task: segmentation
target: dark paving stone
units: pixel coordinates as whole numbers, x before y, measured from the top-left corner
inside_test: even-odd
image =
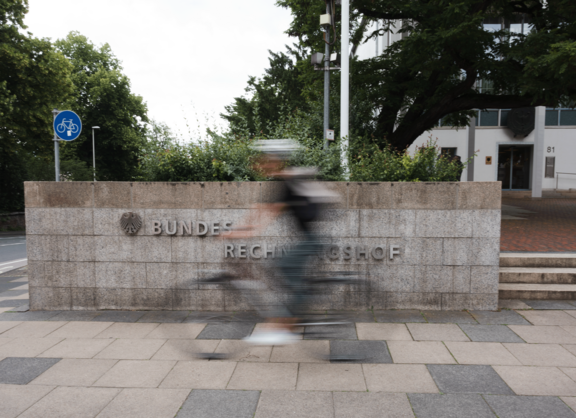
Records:
[[[446,323],[469,324],[477,324],[477,322],[468,312],[458,311],[424,311],[423,313],[424,315],[430,323]]]
[[[0,384],[14,384],[23,385],[27,384],[43,373],[62,359],[57,358],[22,358],[10,357],[0,361]]]
[[[511,395],[515,394],[494,370],[491,366],[483,365],[427,365],[428,368],[440,391],[444,393],[471,393],[484,394]]]
[[[355,324],[348,324],[344,325],[332,325],[310,326],[305,326],[304,339],[309,340],[358,340],[357,336]]]
[[[6,300],[0,301],[0,307],[16,307],[29,303],[29,299],[12,299],[10,300]]]
[[[256,323],[242,322],[229,322],[227,323],[209,323],[198,336],[197,339],[241,339],[249,335],[252,331]]]
[[[260,395],[259,391],[214,390],[193,390],[188,397],[181,408],[176,417],[179,418],[251,418],[254,416]]]
[[[503,325],[479,325],[461,324],[460,327],[468,336],[472,341],[479,342],[490,342],[513,343],[524,343],[525,341],[516,334],[509,328]]]
[[[576,414],[557,397],[529,396],[484,396],[485,400],[495,412],[499,418],[540,418],[544,417],[565,418],[576,418]]]
[[[336,363],[392,363],[392,361],[386,342],[382,341],[348,341],[334,340],[330,342],[330,350],[331,362]],[[342,361],[343,358],[352,358],[352,361]]]
[[[27,312],[19,313],[5,312],[0,315],[0,321],[46,321],[62,312],[63,311],[31,311]]]
[[[486,325],[532,325],[521,316],[521,315],[514,311],[510,310],[503,310],[499,312],[483,311],[472,311],[471,313],[474,318],[481,324]]]
[[[234,312],[191,312],[188,316],[183,322],[186,323],[213,323],[234,322]]]
[[[26,283],[22,283],[16,282],[17,283],[11,282],[2,282],[4,283],[0,283],[0,292],[3,292],[8,291],[17,287],[24,285]]]
[[[377,322],[382,323],[421,323],[426,321],[422,315],[419,310],[385,310],[383,311],[374,311],[374,315]]]
[[[408,396],[414,412],[417,418],[494,418],[495,416],[480,395],[449,395],[427,394],[409,394]]]
[[[264,318],[259,314],[256,312],[235,312],[233,316],[231,317],[230,321],[249,322],[257,323],[260,322],[265,322],[266,318]]]
[[[534,309],[541,310],[575,310],[576,306],[572,301],[556,300],[524,300],[523,302],[529,306]]]
[[[340,318],[351,322],[362,323],[371,323],[375,322],[374,314],[370,311],[331,311],[331,310],[327,312],[326,317],[330,319],[336,319]]]
[[[189,315],[189,311],[152,311],[154,312],[149,312],[142,316],[137,322],[160,323],[179,323],[183,322],[185,318]]]
[[[129,311],[105,311],[100,313],[92,319],[92,321],[105,322],[122,322],[131,323],[135,322],[143,316],[147,312]]]
[[[28,294],[28,290],[10,290],[0,293],[0,298],[9,297],[15,297],[20,296],[24,294]]]
[[[68,312],[63,312],[57,315],[50,318],[49,321],[90,321],[99,314],[95,311],[66,311]]]
[[[18,307],[11,309],[10,312],[25,312],[29,311],[29,304],[25,304]]]

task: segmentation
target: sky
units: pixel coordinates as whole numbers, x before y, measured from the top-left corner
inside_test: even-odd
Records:
[[[150,118],[167,124],[184,141],[196,140],[199,134],[204,135],[205,127],[226,126],[219,115],[234,98],[243,95],[249,76],[261,76],[268,65],[268,50],[283,51],[285,45],[295,42],[284,33],[291,21],[290,11],[276,6],[273,0],[29,0],[29,12],[25,20],[28,29],[35,37],[56,39],[63,38],[71,31],[78,31],[97,45],[108,43],[117,57],[122,61],[124,72],[130,79],[133,93],[142,96],[147,104]]]

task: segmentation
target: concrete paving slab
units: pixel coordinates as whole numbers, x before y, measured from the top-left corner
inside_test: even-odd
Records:
[[[231,322],[235,321],[233,312],[190,312],[187,318],[185,318],[184,323],[216,323]],[[251,322],[257,322],[256,320]]]
[[[365,391],[367,390],[361,364],[324,364],[302,363],[299,368],[297,390],[338,391]]]
[[[334,409],[332,393],[315,391],[316,392],[296,391],[262,391],[256,412],[255,418],[291,418],[295,417],[302,418],[334,418]]]
[[[18,313],[5,312],[0,315],[0,321],[46,321],[62,312],[63,311],[32,311],[28,312]]]
[[[510,325],[509,328],[515,333],[528,343],[544,343],[567,344],[576,344],[576,336],[570,333],[561,327],[557,326],[522,326]]]
[[[530,325],[530,323],[524,319],[521,315],[514,311],[510,310],[503,310],[499,312],[485,311],[472,311],[471,313],[473,317],[477,320],[479,324],[486,325],[507,325],[511,324],[516,325]]]
[[[189,390],[164,389],[123,389],[100,413],[97,418],[173,418],[179,410],[189,393]]]
[[[560,399],[569,407],[574,411],[576,411],[576,397],[561,397]]]
[[[117,339],[97,354],[95,358],[107,359],[130,360],[142,360],[151,359],[158,350],[164,345],[167,340],[163,339]],[[108,341],[110,340],[100,339],[100,341]],[[94,341],[98,341],[96,338]]]
[[[195,339],[207,324],[198,323],[182,324],[162,323],[144,338],[161,339]]]
[[[294,363],[261,363],[239,362],[228,385],[227,389],[250,390],[294,390],[296,387],[296,383],[298,371],[298,364]]]
[[[62,341],[60,338],[16,338],[11,340],[11,341],[0,346],[0,358],[7,357],[35,357]]]
[[[0,416],[4,418],[15,418],[39,400],[48,394],[55,387],[51,386],[38,386],[10,385],[0,384]]]
[[[351,321],[357,323],[371,323],[375,322],[374,315],[372,311],[345,311],[327,310],[327,317],[335,316],[347,318]]]
[[[422,323],[426,321],[422,315],[419,310],[383,310],[381,311],[374,311],[374,316],[377,322],[382,323],[406,323],[411,322]]]
[[[572,380],[576,381],[576,368],[570,368],[560,367],[560,370],[570,377]]]
[[[363,364],[362,366],[368,389],[371,392],[417,393],[438,393],[438,389],[428,370],[425,365],[386,364]]]
[[[478,365],[521,365],[520,361],[515,357],[500,343],[482,342],[446,342],[445,344],[459,364]]]
[[[94,337],[97,338],[114,338],[112,339],[120,338],[133,339],[144,338],[156,328],[160,325],[159,324],[149,323],[114,323],[113,325],[107,328],[102,332]]]
[[[358,337],[359,340],[376,340],[399,341],[412,341],[412,337],[404,324],[382,323],[359,323],[361,324],[356,324]]]
[[[66,387],[60,387],[55,389],[36,403],[23,413],[20,417],[27,418],[67,418],[94,417],[120,392],[118,389],[104,388],[88,388]]]
[[[206,361],[205,362],[193,361],[179,361],[166,377],[160,386],[162,388],[193,389],[225,389],[236,367],[236,362],[230,362]]]
[[[19,357],[8,357],[1,361],[0,362],[0,384],[18,384],[23,385],[27,384],[61,360],[60,358],[43,359]]]
[[[426,318],[429,323],[445,323],[468,324],[477,324],[477,322],[468,312],[460,311],[424,311],[423,314]]]
[[[523,343],[525,341],[517,335],[509,328],[503,325],[471,325],[463,324],[459,326],[472,341],[477,342]]]
[[[492,367],[483,365],[427,365],[428,368],[440,391],[444,393],[477,394],[515,395],[513,391],[495,371]]]
[[[385,341],[350,341],[334,340],[330,342],[330,355],[332,363],[361,363],[365,364],[376,363],[393,363]],[[340,360],[347,357],[352,357],[358,360],[346,361]]]
[[[270,361],[270,357],[272,352],[272,346],[255,346],[247,343],[241,340],[221,340],[215,351],[217,353],[227,354],[223,361],[233,361],[266,362]],[[277,363],[282,361],[273,361]]]
[[[320,340],[324,339],[329,340],[358,340],[355,324],[350,324],[348,325],[338,325],[316,326],[305,326],[304,337],[305,340]],[[368,324],[358,324],[361,325],[370,325]]]
[[[417,324],[414,323],[410,324],[406,324],[415,341],[469,341],[469,339],[456,324]]]
[[[49,337],[64,338],[93,338],[112,325],[114,324],[110,322],[69,322],[48,335]]]
[[[59,314],[48,319],[50,321],[92,321],[99,313],[95,311],[68,311],[60,313]]]
[[[184,321],[189,314],[189,311],[154,311],[146,313],[137,321],[145,323],[147,322],[156,323],[180,323]]]
[[[423,364],[456,364],[456,361],[442,342],[432,341],[389,341],[388,346],[394,363]]]
[[[572,344],[563,344],[562,347],[564,348],[574,355],[576,355],[576,345]]]
[[[147,312],[140,312],[118,311],[108,311],[106,312],[99,312],[98,315],[93,318],[92,321],[113,322],[124,322],[131,323],[135,322]]]
[[[540,310],[576,310],[576,305],[573,305],[570,301],[554,300],[525,300],[524,302],[533,309]]]
[[[30,384],[37,385],[60,386],[90,386],[112,367],[117,362],[113,360],[73,359],[63,359],[32,381]]]
[[[507,384],[517,395],[538,396],[576,396],[576,383],[560,370],[555,367],[506,366],[494,366],[494,369]]]
[[[107,387],[134,388],[157,388],[164,379],[173,368],[176,363],[175,361],[154,361],[132,360],[122,360],[117,363],[99,379],[95,382],[93,386]]]
[[[29,303],[29,299],[6,299],[1,301],[0,302],[0,307],[7,307],[11,308],[21,306],[21,305]]]
[[[499,418],[540,418],[544,417],[565,418],[576,418],[576,414],[563,402],[559,398],[553,397],[539,397],[517,396],[501,396],[487,395],[483,397]]]
[[[415,418],[406,394],[398,393],[370,393],[348,392],[334,392],[333,395],[335,414],[335,418]]]
[[[40,322],[35,321],[31,322],[23,322],[15,327],[3,333],[2,336],[5,338],[40,338],[45,337],[57,329],[65,325],[67,322]]]
[[[452,394],[446,395],[420,394],[408,394],[412,407],[418,418],[440,418],[455,417],[478,418],[496,418],[487,404],[480,395],[456,395]]]
[[[254,417],[260,395],[259,391],[208,390],[193,390],[186,400],[178,413],[177,418],[212,418],[216,417],[227,418],[250,418]]]
[[[564,311],[558,310],[549,310],[547,311],[526,311],[522,312],[523,316],[534,325],[539,325],[544,326],[548,325],[555,326],[553,325],[561,326],[576,326],[576,318]]]
[[[168,340],[156,353],[152,358],[154,360],[187,360],[206,361],[198,357],[200,353],[214,353],[221,340],[197,340],[175,339],[173,340]]]
[[[14,338],[2,338],[0,334],[0,346],[1,346],[10,342],[14,340]]]
[[[0,337],[4,338],[1,334],[10,329],[22,323],[19,321],[6,321],[4,322],[0,322]]]
[[[113,342],[109,340],[85,339],[72,339],[66,339],[38,355],[38,357],[55,357],[66,358],[89,359],[93,357],[99,353]]]
[[[227,323],[208,323],[208,324],[197,337],[197,339],[241,339],[251,334],[255,324],[250,322],[229,322]]]
[[[571,367],[576,367],[576,357],[567,350],[561,346],[556,344],[513,344],[505,343],[504,345],[524,366],[548,366]]]

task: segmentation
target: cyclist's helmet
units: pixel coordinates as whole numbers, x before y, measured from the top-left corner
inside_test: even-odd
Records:
[[[270,139],[268,140],[258,140],[253,142],[251,146],[252,149],[256,150],[268,155],[272,155],[282,160],[286,160],[290,158],[293,153],[304,148],[296,141],[291,139]]]

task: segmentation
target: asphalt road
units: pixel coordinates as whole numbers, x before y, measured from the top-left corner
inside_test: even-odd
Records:
[[[26,236],[24,235],[12,236],[0,235],[0,273],[6,272],[15,268],[21,267],[27,263],[26,242]]]

